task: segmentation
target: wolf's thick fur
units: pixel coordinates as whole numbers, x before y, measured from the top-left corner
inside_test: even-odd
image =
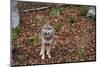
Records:
[[[54,37],[54,28],[48,24],[46,24],[42,27],[41,34],[41,41],[42,43],[41,48],[40,55],[42,55],[41,59],[45,59],[45,52],[46,50],[46,54],[48,55],[48,58],[51,58],[50,52],[51,50],[51,45],[53,41]]]

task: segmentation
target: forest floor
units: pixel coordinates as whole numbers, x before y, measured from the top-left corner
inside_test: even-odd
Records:
[[[79,7],[75,6],[76,7],[72,7],[68,6],[70,7],[64,7],[60,15],[52,17],[49,14],[49,9],[45,10],[36,11],[23,13],[20,13],[20,18],[21,18],[20,22],[21,30],[18,36],[14,39],[12,39],[12,59],[11,61],[13,65],[18,65],[35,64],[46,64],[63,63],[72,62],[89,61],[95,61],[96,59],[96,30],[95,25],[96,27],[96,22],[92,20],[80,15]],[[46,23],[44,22],[48,22],[49,20],[52,27],[53,26],[55,30],[55,37],[53,45],[52,43],[51,54],[51,58],[46,57],[43,61],[41,58],[41,56],[39,56],[41,44],[40,35],[41,27]],[[74,16],[75,21],[72,24],[69,20],[70,15],[71,16]]]

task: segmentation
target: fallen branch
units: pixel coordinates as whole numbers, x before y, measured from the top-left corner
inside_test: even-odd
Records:
[[[40,8],[28,9],[18,11],[20,12],[28,12],[35,11],[42,10],[50,8],[51,7],[38,7]]]
[[[54,7],[56,7],[67,6],[63,4],[57,4],[59,5],[51,6],[43,7],[35,8],[31,9],[19,10],[19,12],[26,12],[37,11],[47,9]]]

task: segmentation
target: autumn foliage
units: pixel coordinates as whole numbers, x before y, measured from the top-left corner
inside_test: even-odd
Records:
[[[35,11],[27,12],[19,12],[20,20],[20,27],[18,31],[18,34],[14,36],[12,36],[12,60],[11,60],[13,65],[17,65],[34,64],[43,64],[60,63],[74,62],[87,61],[95,61],[96,59],[96,21],[92,20],[93,19],[88,19],[85,15],[81,15],[80,8],[80,6],[70,5],[66,5],[66,6],[47,8],[49,9]],[[52,45],[51,55],[52,57],[50,59],[46,57],[45,61],[44,59],[43,61],[39,55],[41,43],[40,39],[40,35],[41,27],[48,21],[50,21],[51,26],[53,26],[55,30],[55,37],[54,42]],[[29,8],[33,8],[38,5],[34,5],[34,7],[32,7],[32,3],[27,3],[27,7],[25,9],[25,4],[26,3],[22,2],[17,3],[20,5],[17,7],[21,9],[18,10],[23,10]],[[51,6],[52,6],[52,4],[48,5]],[[83,13],[85,14],[84,11]],[[39,5],[38,7],[40,7]],[[45,4],[44,5],[45,7]]]

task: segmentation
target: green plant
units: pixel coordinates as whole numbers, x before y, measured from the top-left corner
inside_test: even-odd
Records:
[[[39,40],[37,36],[33,36],[29,37],[28,41],[30,45],[31,44],[36,44]]]
[[[77,53],[80,60],[83,59],[84,59],[85,55],[85,49],[83,48],[79,48],[81,49],[78,49]]]
[[[89,10],[88,6],[80,6],[80,15],[82,16],[86,16],[88,12],[88,8]]]
[[[54,7],[53,9],[52,7],[49,13],[49,14],[51,17],[55,16],[59,16],[63,8],[59,7]]]
[[[62,28],[63,24],[61,23],[57,23],[59,24],[53,25],[53,26],[56,31],[60,30]]]
[[[74,16],[69,16],[69,21],[72,25],[76,20],[76,17]]]
[[[19,34],[21,30],[20,26],[18,25],[17,27],[13,28],[12,29],[12,39],[15,39]]]

